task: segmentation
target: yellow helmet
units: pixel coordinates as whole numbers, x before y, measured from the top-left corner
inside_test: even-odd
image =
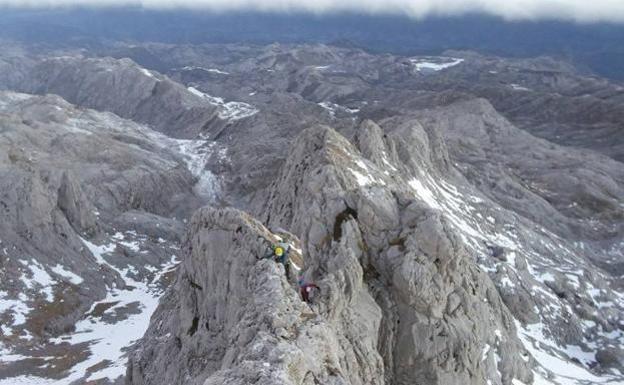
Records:
[[[275,255],[279,257],[283,256],[284,252],[284,249],[282,247],[278,246],[279,247],[276,247],[274,251]]]

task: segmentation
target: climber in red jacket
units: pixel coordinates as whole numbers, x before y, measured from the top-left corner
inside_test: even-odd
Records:
[[[302,299],[306,302],[311,304],[316,296],[320,293],[320,288],[316,284],[312,283],[305,283],[304,278],[300,275],[298,282]]]

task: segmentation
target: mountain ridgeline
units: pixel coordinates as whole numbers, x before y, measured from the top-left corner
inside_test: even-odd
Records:
[[[84,47],[6,43],[0,54],[0,180],[0,384],[251,384],[459,384],[490,385],[621,383],[624,379],[624,166],[624,88],[616,82],[580,71],[572,64],[549,57],[513,59],[451,49],[438,56],[379,55],[352,47],[312,44],[249,44],[101,43]],[[280,241],[304,261],[288,267],[268,257]],[[297,275],[320,288],[313,302],[303,301]]]
[[[90,48],[101,47],[105,41],[163,42],[173,44],[236,43],[269,44],[275,42],[286,43],[316,43],[333,44],[349,48],[357,47],[379,53],[389,52],[401,55],[437,55],[446,50],[470,49],[494,55],[512,57],[534,57],[542,55],[553,55],[576,62],[582,68],[612,79],[623,80],[624,49],[621,43],[624,39],[624,28],[617,24],[593,23],[579,24],[553,20],[512,22],[499,18],[474,14],[450,17],[430,17],[420,20],[401,16],[356,14],[350,13],[314,15],[303,13],[240,12],[215,13],[198,10],[155,10],[127,7],[97,9],[73,8],[42,10],[13,9],[9,7],[0,12],[0,38],[36,43],[70,46],[80,45]],[[153,64],[157,64],[160,58],[152,56]]]

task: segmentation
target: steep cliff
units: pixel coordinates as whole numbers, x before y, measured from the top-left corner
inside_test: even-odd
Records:
[[[301,237],[306,275],[321,287],[322,297],[311,309],[299,298],[295,289],[287,282],[280,266],[262,257],[276,237],[248,215],[234,210],[204,209],[194,216],[187,242],[187,254],[174,286],[156,312],[146,336],[131,359],[127,382],[134,384],[180,383],[209,384],[277,383],[294,384],[380,384],[389,383],[482,384],[486,382],[510,384],[514,378],[530,382],[529,356],[516,336],[515,324],[491,280],[469,256],[461,239],[446,218],[419,200],[407,178],[419,172],[408,165],[430,166],[436,172],[445,173],[447,160],[416,150],[444,145],[419,127],[412,127],[394,138],[385,138],[379,127],[367,121],[357,141],[364,154],[332,129],[320,125],[304,131],[293,145],[290,156],[273,185],[266,205],[259,214],[271,228],[284,228]],[[404,166],[398,167],[391,163],[402,157]]]

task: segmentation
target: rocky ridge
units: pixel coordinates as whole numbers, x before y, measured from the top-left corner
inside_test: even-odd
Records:
[[[131,355],[127,383],[250,383],[410,383],[575,384],[621,381],[623,332],[621,289],[624,185],[617,134],[606,148],[591,129],[580,149],[547,134],[553,120],[571,133],[582,132],[573,115],[541,115],[524,102],[516,115],[505,107],[524,99],[556,98],[555,109],[599,108],[607,113],[589,120],[617,132],[617,85],[576,73],[572,67],[548,59],[516,60],[490,58],[454,51],[446,57],[397,57],[323,46],[187,46],[149,45],[139,47],[170,61],[159,68],[166,76],[122,58],[53,57],[26,63],[40,75],[54,68],[51,79],[15,70],[0,78],[1,87],[16,79],[32,93],[59,92],[82,107],[75,108],[55,102],[58,108],[79,110],[87,119],[76,125],[37,106],[54,97],[4,96],[0,102],[14,119],[53,133],[73,129],[64,140],[84,137],[75,128],[89,131],[100,147],[100,132],[116,127],[105,163],[128,159],[116,149],[133,148],[141,165],[144,154],[150,161],[136,174],[111,172],[112,192],[92,187],[102,184],[97,169],[91,173],[56,160],[66,157],[76,164],[97,151],[80,141],[71,145],[89,149],[75,156],[53,151],[48,156],[63,173],[53,174],[52,199],[73,230],[95,228],[71,237],[87,259],[106,264],[114,283],[87,297],[73,319],[63,321],[82,331],[94,320],[113,325],[143,303],[144,314],[152,312],[166,276],[157,269],[167,270],[182,258],[172,289],[166,292],[147,333]],[[322,287],[322,299],[311,308],[302,303],[280,267],[261,258],[270,244],[287,230],[306,258],[306,275]],[[0,367],[8,382],[21,373],[64,378],[72,365],[50,372],[49,351],[20,350],[28,328],[7,332],[24,337],[9,342],[8,366]],[[109,355],[90,342],[93,357],[115,356],[114,363],[86,361],[70,370],[75,380],[119,381],[124,354]],[[27,286],[41,270],[51,275],[56,260],[41,252],[24,265]],[[205,202],[242,208],[258,219],[233,209],[204,208],[194,216],[185,240],[180,242],[185,216]],[[112,115],[83,109],[90,106],[147,123],[157,130],[181,137],[203,136],[194,140],[173,139]],[[181,190],[160,189],[160,168],[149,163],[170,165]],[[119,104],[126,94],[118,79],[138,85],[127,106]],[[10,289],[8,320],[13,323],[21,302]],[[21,110],[14,98],[32,98],[31,112]],[[50,143],[38,143],[25,151],[23,159],[47,147]],[[0,65],[13,69],[19,58],[0,57]],[[183,115],[184,129],[171,119],[172,108]],[[70,332],[62,338],[84,343]],[[590,99],[577,96],[584,91],[594,95]],[[32,282],[33,292],[46,290]],[[100,94],[82,92],[96,88]]]
[[[515,380],[528,383],[532,380],[529,353],[516,336],[516,326],[495,286],[470,253],[473,249],[450,218],[423,197],[421,179],[424,173],[453,174],[443,140],[416,124],[402,129],[389,138],[373,122],[366,122],[360,129],[356,140],[359,150],[334,131],[323,126],[306,130],[293,145],[290,157],[274,183],[266,205],[259,213],[270,227],[284,227],[300,236],[308,273],[323,289],[323,299],[314,309],[315,317],[335,335],[332,356],[339,357],[338,364],[317,368],[298,362],[294,373],[291,358],[295,353],[277,355],[278,362],[262,362],[267,369],[258,378],[270,383],[285,374],[285,383],[309,383],[313,378],[322,383],[411,383],[421,381],[429,383],[493,383],[508,384]],[[128,383],[151,384],[166,376],[171,380],[189,379],[195,383],[246,383],[249,366],[256,360],[245,356],[251,349],[274,348],[276,342],[294,344],[295,351],[302,348],[298,336],[310,333],[291,297],[295,294],[275,268],[266,273],[257,271],[268,263],[260,258],[274,239],[266,229],[253,220],[254,235],[261,245],[239,241],[240,217],[250,220],[245,214],[204,209],[193,221],[189,235],[188,265],[178,273],[176,286],[157,311],[151,328],[131,362]],[[298,331],[284,336],[277,327],[269,328],[270,340],[257,341],[240,335],[256,336],[257,332],[247,333],[241,325],[213,319],[215,303],[225,303],[254,320],[266,318],[262,291],[254,286],[245,294],[235,292],[230,282],[218,284],[216,276],[256,283],[278,278],[282,284],[273,284],[287,312],[268,312],[272,325],[286,323]],[[218,365],[201,364],[201,375],[184,365],[169,365],[164,373],[160,362],[189,362],[194,357],[216,357]],[[231,265],[218,263],[224,251],[226,255],[246,256],[231,262],[247,266],[234,275]],[[228,336],[227,342],[194,338],[199,325],[204,326],[203,335]],[[205,292],[222,297],[211,306],[205,306],[204,285],[215,285]],[[324,338],[306,341],[309,350],[327,346]],[[240,297],[254,299],[254,306],[237,305]],[[326,351],[306,355],[309,361],[321,360]],[[192,298],[189,304],[173,307],[180,297]],[[429,153],[415,152],[415,148],[436,149]],[[327,380],[327,372],[335,372],[337,379]],[[165,335],[167,342],[156,343]],[[279,375],[271,371],[276,365]]]
[[[3,214],[0,223],[1,282],[0,305],[2,363],[0,377],[17,378],[35,375],[33,382],[48,383],[49,378],[67,382],[107,372],[113,377],[124,365],[122,350],[127,342],[123,339],[111,348],[113,333],[131,333],[138,317],[149,317],[165,284],[163,275],[175,261],[184,226],[181,220],[205,200],[193,192],[198,178],[187,168],[188,154],[178,151],[178,147],[189,148],[189,141],[169,139],[143,126],[113,115],[75,107],[57,96],[36,96],[11,92],[0,92],[0,174],[0,200]],[[136,338],[140,337],[140,329],[134,331]],[[105,361],[106,354],[116,362]]]
[[[560,359],[555,366],[544,357],[565,355],[583,365],[584,349],[603,347],[606,356],[620,355],[609,348],[614,333],[621,337],[619,311],[601,307],[598,292],[619,299],[614,289],[604,285],[605,275],[596,275],[590,262],[560,243],[573,244],[531,221],[530,215],[519,215],[500,206],[506,202],[496,194],[475,188],[456,168],[447,148],[455,146],[453,127],[433,123],[423,118],[424,125],[416,120],[384,123],[391,127],[385,132],[370,120],[361,124],[352,143],[331,129],[320,126],[305,130],[292,146],[289,157],[270,189],[264,205],[258,205],[255,212],[271,228],[285,228],[299,236],[306,261],[306,271],[323,289],[323,299],[312,311],[336,336],[339,361],[337,383],[474,383],[513,384],[550,381],[567,384],[571,369],[585,381],[602,381],[587,369],[582,370]],[[166,335],[185,350],[186,330],[192,318],[211,335],[213,325],[202,321],[211,315],[195,302],[196,310],[173,309],[164,302],[155,314],[160,324],[176,325],[149,333],[131,362],[131,370],[150,374],[149,378],[130,376],[130,384],[149,384],[164,375],[153,362],[188,362],[167,347],[154,350],[156,336]],[[165,373],[172,379],[190,378],[197,382],[244,383],[246,368],[228,354],[218,355],[225,358],[214,372],[204,365],[201,377],[173,364]],[[198,357],[212,356],[226,347],[242,352],[274,342],[251,343],[248,339],[239,339],[237,326],[224,333],[231,336],[225,345],[213,342]],[[193,243],[190,264],[207,258],[208,269],[214,269],[215,252],[196,252],[223,242]],[[288,373],[286,383],[307,383],[306,377],[320,379],[327,375],[302,363],[298,368],[308,373],[298,377]],[[200,228],[197,219],[189,237],[199,239],[225,225],[220,222]],[[505,135],[526,135],[501,120],[488,135]],[[579,284],[576,295],[566,293],[561,278],[573,275]],[[251,263],[243,276],[256,277],[260,252],[252,250]],[[282,322],[289,317],[300,319],[296,309],[290,314],[271,312],[272,322]],[[267,367],[291,367],[290,359],[283,356],[276,362],[262,363]],[[280,289],[288,304],[294,291],[282,282]],[[172,295],[186,296],[191,285],[175,287]],[[243,306],[253,320],[267,315]],[[486,104],[480,104],[485,122],[493,109]],[[265,229],[258,235],[264,245],[272,239]],[[300,348],[299,341],[292,335],[282,338]],[[188,269],[177,276],[179,283],[195,269]],[[220,218],[223,214],[209,210],[201,215]],[[552,276],[553,263],[563,263],[557,274]],[[454,106],[444,112],[445,119],[453,115]],[[324,338],[307,344],[325,346]],[[191,290],[200,302],[203,291]],[[236,251],[227,255],[238,255],[239,242],[233,241]],[[607,359],[600,370],[609,374]],[[306,322],[300,321],[296,328],[306,330]],[[274,338],[281,337],[277,329],[271,329]],[[196,285],[210,284],[205,278]],[[585,297],[577,295],[582,287]]]

